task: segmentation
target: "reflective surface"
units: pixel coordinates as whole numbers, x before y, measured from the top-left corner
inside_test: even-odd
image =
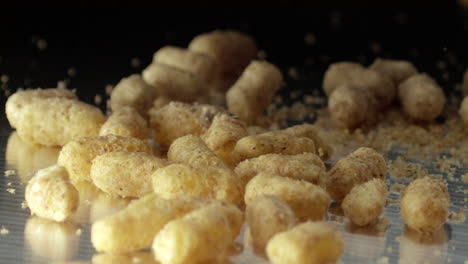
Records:
[[[29,211],[24,205],[24,191],[25,185],[35,170],[55,164],[59,149],[27,145],[4,124],[0,134],[1,153],[0,200],[0,249],[1,263],[150,263],[155,263],[150,252],[140,252],[124,256],[100,254],[95,253],[90,241],[90,223],[124,208],[130,201],[129,199],[112,198],[103,193],[91,184],[84,183],[76,186],[80,194],[80,205],[76,214],[64,223],[56,223],[30,215]],[[351,225],[343,216],[339,206],[332,204],[328,218],[341,228],[345,241],[345,252],[342,259],[342,263],[397,263],[401,264],[432,263],[465,263],[468,259],[468,221],[450,221],[436,233],[429,237],[424,237],[405,227],[399,215],[398,203],[390,202],[378,222],[374,226],[362,228]],[[458,212],[467,208],[468,192],[468,183],[461,178],[468,170],[459,168],[454,178],[447,179],[451,196],[451,212]],[[227,263],[269,263],[265,259],[254,255],[251,248],[247,245],[235,248]],[[390,176],[386,178],[393,184],[399,180],[406,184],[408,180],[395,178]],[[395,191],[390,193],[390,198],[394,200],[399,199],[399,194]],[[242,244],[244,240],[242,232],[237,241]]]

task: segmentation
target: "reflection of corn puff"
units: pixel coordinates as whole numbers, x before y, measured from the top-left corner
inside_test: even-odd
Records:
[[[7,164],[16,170],[18,175],[23,183],[27,183],[35,171],[41,169],[51,166],[57,163],[58,156],[61,149],[56,147],[48,147],[40,145],[29,144],[25,142],[18,136],[17,132],[12,132],[9,137],[6,148],[6,158]]]
[[[35,255],[48,258],[52,260],[66,260],[72,257],[76,252],[78,248],[78,238],[77,236],[78,226],[68,222],[60,222],[60,223],[33,216],[28,219],[26,223],[24,232],[25,238],[31,248],[32,251]]]

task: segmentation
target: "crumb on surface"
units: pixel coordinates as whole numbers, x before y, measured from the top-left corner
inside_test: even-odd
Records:
[[[12,194],[15,194],[16,190],[12,188],[7,188],[6,191]]]
[[[453,211],[449,213],[449,217],[448,215],[449,220],[457,223],[461,223],[465,222],[466,218],[466,214],[464,208],[460,208],[458,212]]]
[[[0,229],[0,235],[5,235],[9,234],[9,230],[2,225]]]
[[[28,206],[26,202],[27,201],[22,201],[21,205],[21,209],[25,209],[29,207]]]
[[[16,174],[16,171],[11,169],[7,170],[4,172],[5,177],[10,177],[8,176],[12,175]]]

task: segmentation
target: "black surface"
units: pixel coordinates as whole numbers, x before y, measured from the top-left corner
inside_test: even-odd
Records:
[[[467,11],[452,1],[441,1],[438,5],[428,1],[428,5],[383,8],[360,6],[341,8],[307,5],[303,8],[236,10],[135,8],[91,9],[27,9],[3,10],[0,21],[0,75],[5,74],[9,76],[8,87],[13,90],[19,87],[54,87],[59,80],[70,79],[70,87],[78,89],[78,94],[88,101],[97,93],[103,93],[105,85],[117,83],[122,77],[141,71],[151,61],[152,55],[159,47],[169,44],[185,47],[195,35],[218,28],[233,28],[249,33],[257,40],[259,47],[268,53],[267,59],[279,65],[286,74],[289,67],[296,67],[301,75],[300,80],[289,80],[287,85],[302,89],[307,92],[320,87],[322,75],[329,63],[342,60],[357,60],[369,65],[376,56],[412,60],[421,71],[427,72],[435,77],[445,89],[452,89],[455,82],[460,82],[466,59],[467,34],[463,26]],[[314,33],[317,41],[314,45],[307,45],[304,41],[305,33]],[[47,48],[43,50],[37,49],[37,42],[40,38],[47,42]],[[141,65],[135,68],[131,66],[131,58],[141,59]],[[71,67],[76,68],[76,77],[67,76],[67,70]],[[379,43],[382,51],[374,52],[372,43]],[[441,68],[441,61],[446,64],[447,68]]]

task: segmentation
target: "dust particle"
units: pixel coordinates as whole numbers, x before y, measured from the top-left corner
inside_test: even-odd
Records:
[[[94,98],[95,105],[96,104],[98,105],[102,103],[102,96],[98,94],[96,94]]]
[[[141,63],[141,60],[137,57],[135,57],[131,59],[131,65],[133,68],[137,68],[140,67]]]
[[[313,46],[316,42],[317,41],[316,36],[312,33],[307,33],[304,38],[305,43],[308,45]]]
[[[48,45],[47,41],[43,39],[39,39],[37,42],[37,47],[39,50],[43,50],[47,49]]]
[[[7,83],[9,80],[9,76],[5,74],[3,74],[2,76],[1,74],[0,81],[2,83]]]
[[[73,67],[72,67],[67,70],[67,74],[71,77],[75,77],[76,75],[76,69]]]

